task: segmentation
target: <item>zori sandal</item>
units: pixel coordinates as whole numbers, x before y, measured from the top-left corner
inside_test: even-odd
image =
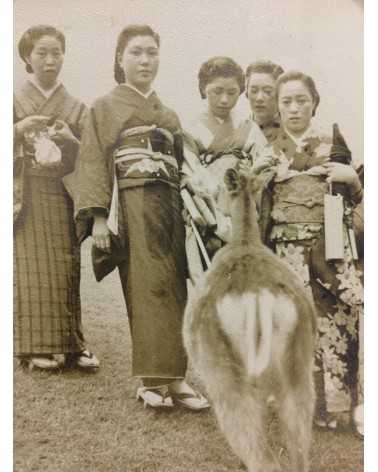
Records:
[[[77,354],[75,357],[75,362],[76,366],[81,368],[84,369],[98,369],[99,367],[99,361],[94,354],[87,349],[85,349]]]
[[[29,369],[32,370],[33,368],[37,368],[43,370],[54,370],[59,368],[59,363],[54,359],[52,355],[48,355],[44,356],[39,356],[31,357],[29,361]]]
[[[185,393],[187,392],[180,393],[176,393],[170,392],[174,403],[182,406],[186,408],[194,411],[198,411],[210,408],[210,404],[206,398],[200,394],[195,392],[191,393]]]
[[[145,409],[148,406],[152,408],[173,408],[173,403],[172,398],[167,388],[163,390],[161,387],[157,388],[145,387],[141,387],[137,389],[136,400],[143,400]]]

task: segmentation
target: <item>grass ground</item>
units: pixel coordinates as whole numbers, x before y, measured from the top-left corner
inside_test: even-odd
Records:
[[[88,242],[83,247],[82,299],[85,333],[91,348],[101,360],[101,367],[97,374],[84,373],[72,370],[56,374],[34,371],[25,371],[15,365],[14,380],[14,472],[227,472],[243,470],[219,432],[212,411],[194,413],[181,409],[165,412],[147,410],[134,398],[138,382],[130,377],[130,339],[121,288],[116,272],[97,285],[91,271]],[[363,472],[363,442],[349,433],[331,433],[315,431],[311,456],[311,472]],[[189,377],[194,383],[198,382],[192,372]]]

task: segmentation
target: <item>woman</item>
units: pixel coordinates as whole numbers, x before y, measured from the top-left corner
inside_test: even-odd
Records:
[[[272,142],[277,137],[280,127],[280,122],[278,113],[276,91],[276,82],[279,76],[284,72],[282,67],[270,61],[262,61],[252,62],[247,68],[246,73],[246,95],[249,101],[251,110],[251,119],[256,122],[264,134],[268,142]]]
[[[316,423],[321,427],[334,429],[339,426],[338,419],[342,422],[343,415],[335,415],[330,412],[352,411],[357,401],[357,325],[359,313],[362,309],[362,296],[361,273],[356,269],[354,259],[353,223],[351,217],[353,207],[362,197],[361,186],[356,172],[350,164],[351,154],[335,124],[333,136],[320,133],[311,123],[319,102],[319,96],[312,78],[300,72],[287,72],[279,77],[277,83],[278,105],[282,128],[267,151],[274,158],[276,175],[271,190],[272,194],[271,227],[269,242],[279,256],[287,261],[303,280],[304,284],[312,294],[319,313],[319,336],[316,357],[316,374],[317,400]],[[325,233],[329,231],[340,234],[343,238],[340,243],[338,260],[328,253],[336,239],[325,241]],[[328,207],[336,201],[328,197],[333,192],[343,195],[343,207],[334,208],[330,221],[325,222],[325,214],[333,210]],[[335,224],[338,216],[341,224]],[[340,197],[334,197],[340,202]]]
[[[138,389],[137,396],[151,407],[172,407],[174,402],[189,408],[200,410],[209,406],[205,398],[195,393],[184,381],[187,363],[181,337],[182,321],[186,298],[186,264],[184,244],[184,225],[182,220],[179,190],[179,172],[182,160],[182,143],[179,119],[175,113],[163,105],[151,87],[158,70],[160,38],[148,25],[130,25],[120,33],[116,49],[114,70],[117,86],[107,95],[97,100],[90,111],[84,133],[76,172],[77,184],[76,214],[79,222],[86,223],[93,236],[95,270],[98,281],[118,265],[130,324],[133,349],[133,375],[142,379],[143,386]]]
[[[63,362],[86,368],[98,368],[99,362],[85,347],[81,324],[80,297],[79,291],[80,279],[80,250],[75,234],[73,215],[73,204],[63,185],[62,178],[73,170],[77,152],[85,106],[69,95],[58,79],[65,55],[65,36],[52,26],[40,25],[28,29],[23,35],[19,43],[19,52],[30,78],[14,96],[14,213],[15,219],[14,252],[14,353],[30,365],[45,369],[57,368]]]
[[[238,159],[251,159],[267,142],[264,136],[256,124],[250,120],[237,123],[231,112],[236,105],[239,97],[245,90],[245,78],[241,67],[228,57],[214,57],[202,64],[199,73],[199,88],[202,99],[207,99],[207,108],[188,131],[185,149],[185,156],[186,162],[184,168],[188,178],[184,180],[189,193],[184,193],[184,198],[189,214],[186,241],[191,278],[194,282],[201,274],[202,270],[201,258],[196,254],[198,242],[202,250],[202,256],[206,265],[214,254],[229,238],[231,229],[229,219],[225,217],[219,209],[218,200],[222,197],[223,177],[226,169],[233,166]],[[195,201],[190,201],[190,193]],[[195,213],[199,210],[199,216]]]

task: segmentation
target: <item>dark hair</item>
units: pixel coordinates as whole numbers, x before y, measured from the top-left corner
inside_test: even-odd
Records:
[[[33,72],[32,67],[28,64],[27,59],[30,55],[33,50],[35,44],[41,37],[46,36],[53,36],[60,42],[62,47],[63,53],[65,53],[65,46],[66,48],[65,38],[64,34],[51,25],[37,25],[32,27],[25,31],[20,40],[18,46],[19,55],[26,65],[26,70],[29,74]]]
[[[124,83],[126,79],[124,71],[119,63],[119,59],[123,54],[126,47],[128,43],[133,37],[140,36],[151,36],[155,41],[158,47],[160,47],[160,37],[150,26],[146,25],[129,25],[121,31],[118,37],[116,49],[115,53],[114,70],[114,78],[118,84]]]
[[[240,94],[244,92],[245,88],[245,77],[242,68],[232,59],[228,57],[222,57],[213,57],[201,65],[198,76],[199,82],[199,88],[202,99],[206,98],[205,87],[215,79],[221,77],[229,78],[230,77],[234,77],[237,81],[240,88]]]
[[[269,60],[260,60],[252,63],[247,67],[246,72],[246,95],[248,98],[248,84],[250,77],[253,73],[262,73],[269,74],[276,81],[280,75],[285,71],[280,65],[276,64]]]
[[[284,72],[283,68],[279,65],[272,62],[268,60],[260,60],[252,63],[247,67],[246,74],[247,82],[252,73],[264,73],[269,74],[276,80]]]
[[[288,71],[280,76],[277,81],[277,96],[278,98],[280,88],[283,84],[288,82],[297,80],[302,82],[307,88],[311,95],[314,102],[314,107],[313,111],[312,116],[315,116],[315,112],[318,106],[320,101],[320,97],[315,84],[314,80],[309,76],[299,71]]]

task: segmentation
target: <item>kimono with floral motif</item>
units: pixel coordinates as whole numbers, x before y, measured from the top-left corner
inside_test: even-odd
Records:
[[[300,142],[296,142],[282,129],[274,141],[266,149],[266,153],[275,159],[275,177],[269,188],[271,204],[268,243],[276,253],[289,264],[301,278],[305,286],[314,299],[319,314],[318,331],[318,346],[316,355],[318,398],[318,412],[347,410],[357,402],[358,334],[358,319],[362,309],[363,295],[361,280],[362,273],[357,269],[353,258],[349,229],[353,229],[353,210],[354,204],[347,188],[340,188],[344,198],[344,259],[325,261],[324,215],[324,195],[330,192],[329,186],[318,167],[330,160],[331,150],[333,145],[332,136],[310,129]]]

